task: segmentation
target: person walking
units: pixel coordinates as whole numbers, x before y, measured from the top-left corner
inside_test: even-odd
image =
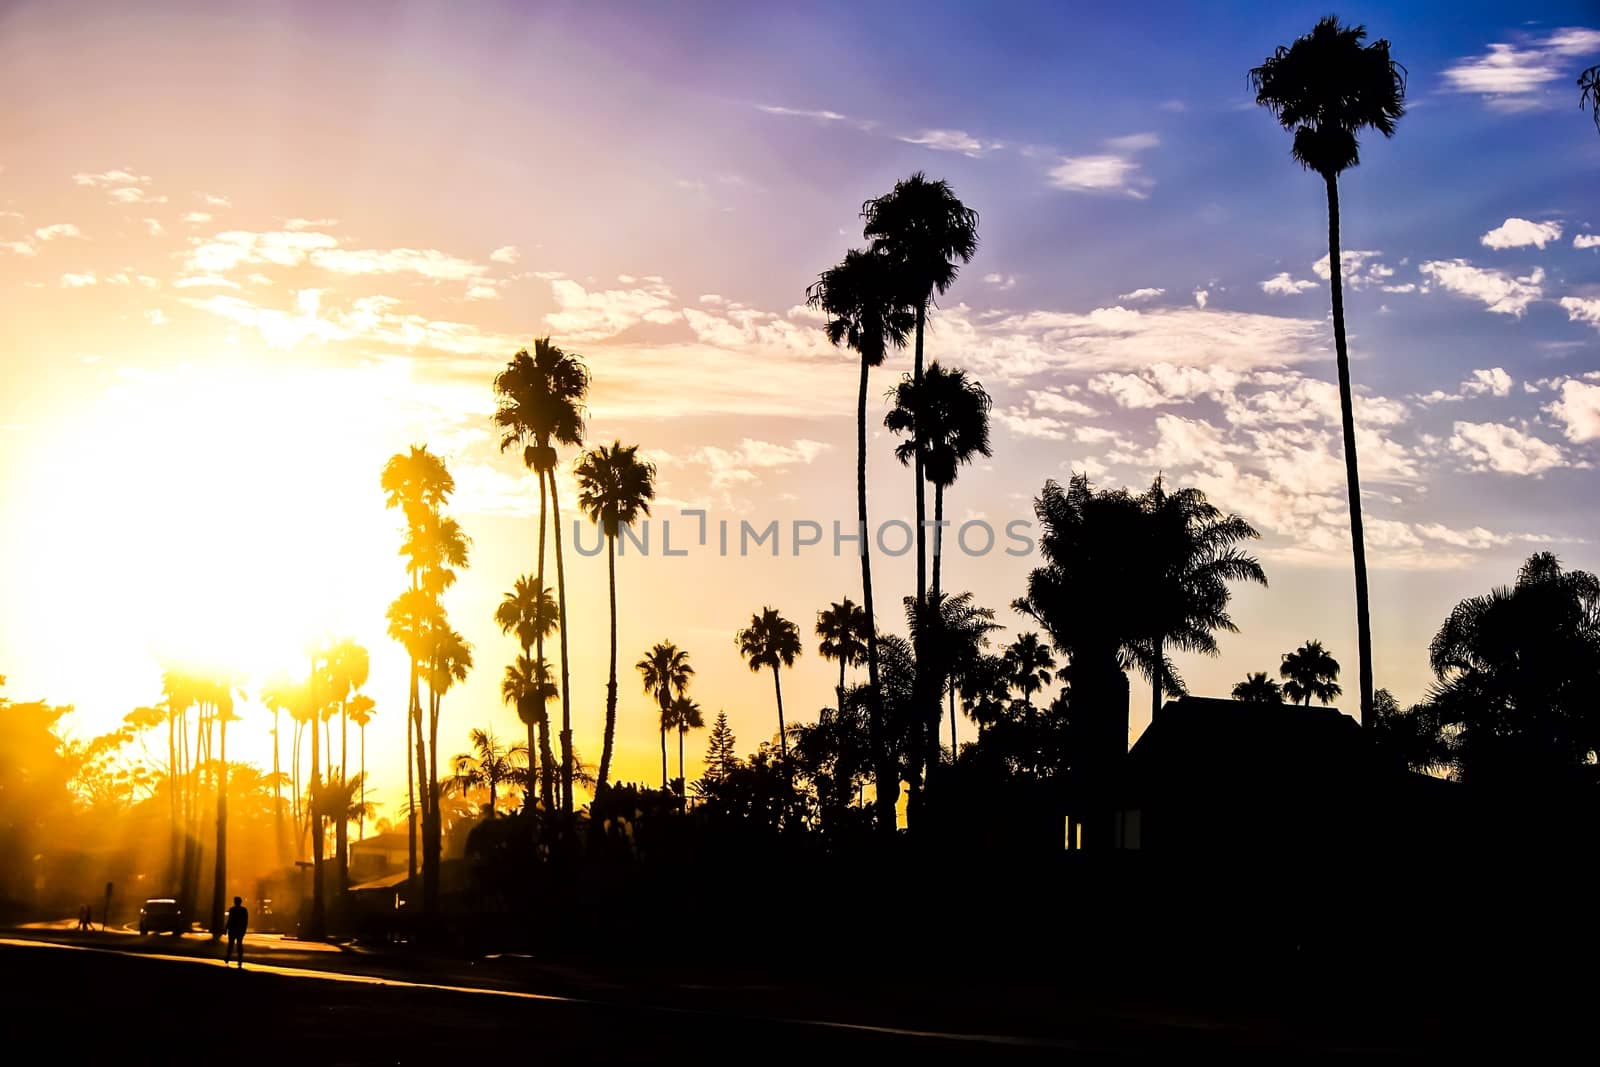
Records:
[[[237,949],[238,968],[243,969],[243,942],[248,924],[248,911],[242,904],[242,898],[235,895],[232,907],[228,910],[226,919],[227,944],[224,961],[225,967]]]

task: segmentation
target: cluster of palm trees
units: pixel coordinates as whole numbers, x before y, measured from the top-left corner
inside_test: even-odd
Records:
[[[167,781],[170,827],[167,878],[185,905],[185,912],[192,915],[198,898],[204,847],[199,834],[204,815],[202,804],[207,792],[215,802],[214,823],[213,885],[209,903],[209,927],[213,934],[221,932],[226,881],[228,768],[226,751],[227,723],[237,720],[234,697],[242,695],[239,678],[225,670],[196,671],[173,667],[163,671],[163,700],[160,710],[166,716],[168,748]],[[190,711],[195,712],[192,741],[189,726]]]
[[[1283,655],[1279,670],[1282,685],[1265,672],[1253,672],[1232,688],[1233,699],[1251,703],[1296,703],[1308,706],[1313,698],[1325,706],[1342,694],[1342,688],[1337,681],[1341,666],[1318,640],[1309,640],[1293,651]]]

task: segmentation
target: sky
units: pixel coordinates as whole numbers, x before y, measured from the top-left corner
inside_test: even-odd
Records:
[[[653,707],[630,665],[661,639],[688,649],[707,718],[725,709],[746,752],[777,730],[771,678],[745,669],[732,635],[757,609],[776,606],[807,634],[807,651],[783,680],[790,722],[832,701],[833,672],[809,637],[817,610],[860,589],[853,549],[791,543],[854,518],[855,361],[829,345],[804,301],[806,285],[860,241],[859,205],[917,169],[946,179],[981,218],[979,251],[931,314],[927,358],[966,368],[994,397],[993,456],[965,470],[946,501],[956,523],[1026,521],[1043,481],[1083,470],[1099,485],[1191,484],[1256,525],[1270,588],[1238,588],[1220,657],[1179,659],[1192,691],[1218,695],[1308,638],[1321,638],[1355,680],[1353,596],[1329,309],[1324,187],[1289,159],[1289,138],[1250,97],[1245,72],[1324,15],[1326,4],[1234,4],[1203,16],[1182,5],[736,4],[96,4],[0,2],[0,121],[0,665],[9,698],[73,703],[72,732],[89,737],[157,698],[163,662],[224,662],[255,677],[296,665],[319,634],[350,634],[372,649],[370,761],[381,801],[396,801],[407,662],[384,634],[383,610],[406,581],[377,478],[387,456],[424,442],[449,461],[473,558],[445,605],[475,651],[475,671],[444,703],[444,756],[465,747],[469,727],[522,732],[497,690],[515,646],[491,622],[498,597],[535,564],[537,487],[492,432],[493,376],[515,350],[546,334],[590,364],[589,441],[639,443],[660,472],[650,552],[619,559],[619,776],[648,782],[660,773]],[[1408,69],[1408,112],[1392,140],[1371,136],[1341,186],[1346,294],[1370,565],[1377,683],[1409,702],[1427,690],[1427,642],[1456,600],[1508,582],[1531,551],[1595,570],[1600,456],[1600,133],[1577,105],[1577,72],[1600,61],[1600,7],[1550,5],[1345,5]],[[576,498],[563,472],[575,734],[584,759],[598,760],[608,651],[604,559],[571,551]],[[912,518],[912,483],[880,423],[906,356],[874,373],[869,464],[874,521]],[[992,552],[948,555],[945,582],[998,609],[1007,640],[1024,627],[1008,609],[1033,561],[1006,553],[1003,532]],[[897,630],[912,556],[874,557],[880,625]],[[270,760],[267,715],[251,702],[231,738],[244,759]],[[786,544],[738,554],[738,526],[777,520]],[[1148,722],[1148,690],[1134,680],[1133,734]],[[697,775],[704,736],[689,737],[689,775]],[[731,555],[716,551],[721,521],[732,526]]]

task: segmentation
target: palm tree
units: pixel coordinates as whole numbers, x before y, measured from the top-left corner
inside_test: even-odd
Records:
[[[1359,164],[1358,136],[1369,127],[1390,138],[1405,110],[1406,71],[1390,58],[1388,40],[1380,39],[1367,46],[1364,26],[1347,27],[1331,15],[1320,20],[1310,33],[1279,49],[1248,74],[1258,103],[1268,109],[1286,130],[1294,131],[1292,157],[1305,168],[1321,175],[1326,185],[1329,243],[1329,271],[1355,576],[1361,711],[1362,723],[1371,725],[1373,692],[1370,616],[1354,420],[1343,302],[1338,179],[1340,173]]]
[[[807,305],[824,312],[827,338],[833,345],[845,344],[861,356],[857,409],[857,446],[856,487],[859,545],[866,633],[869,690],[868,719],[877,795],[877,823],[881,833],[892,834],[897,826],[896,804],[899,791],[898,769],[890,758],[881,699],[879,661],[870,560],[867,496],[867,400],[870,368],[881,365],[889,348],[903,348],[916,320],[897,291],[895,271],[887,256],[871,251],[851,250],[840,264],[825,271],[807,291]]]
[[[1213,631],[1238,632],[1226,610],[1231,596],[1228,581],[1268,582],[1257,560],[1234,547],[1238,542],[1259,537],[1258,532],[1240,516],[1220,512],[1199,489],[1183,489],[1168,493],[1159,476],[1140,500],[1149,516],[1149,566],[1141,584],[1148,586],[1146,607],[1151,627],[1149,654],[1142,666],[1152,686],[1152,720],[1159,712],[1164,692],[1180,695],[1185,691],[1167,659],[1167,648],[1215,656],[1219,652]]]
[[[1594,120],[1597,130],[1600,130],[1600,64],[1587,69],[1579,76],[1578,83],[1581,91],[1580,96],[1580,108],[1587,107],[1592,108]]]
[[[818,647],[819,654],[826,660],[836,660],[839,664],[839,679],[836,689],[838,707],[844,707],[845,675],[847,667],[858,666],[866,656],[867,618],[865,610],[847,597],[841,602],[832,602],[828,608],[818,612],[815,633],[821,640]]]
[[[367,682],[369,670],[369,658],[367,650],[352,639],[345,638],[336,642],[327,652],[325,663],[326,672],[325,689],[329,701],[327,715],[330,720],[336,704],[341,723],[340,762],[337,776],[329,773],[329,780],[343,782],[350,778],[348,764],[348,709],[352,695]],[[348,823],[344,818],[335,818],[335,852],[339,891],[344,894],[349,886]]]
[[[1280,703],[1283,695],[1277,682],[1269,677],[1266,672],[1252,672],[1242,681],[1235,684],[1232,690],[1233,700],[1249,703]]]
[[[495,620],[503,633],[516,635],[521,651],[519,659],[507,668],[501,694],[505,702],[514,706],[528,731],[528,748],[530,769],[536,750],[539,754],[541,797],[547,811],[552,807],[554,770],[549,739],[547,703],[556,694],[534,668],[545,666],[544,661],[531,659],[532,653],[558,625],[558,610],[555,600],[535,576],[521,576],[496,607]]]
[[[424,910],[431,917],[438,912],[440,866],[442,859],[442,821],[439,808],[438,731],[443,698],[455,684],[464,681],[473,664],[471,648],[461,635],[443,622],[434,632],[427,677],[430,707],[427,749],[429,757],[428,808],[424,822]]]
[[[512,664],[506,666],[501,688],[502,701],[516,710],[519,717],[529,727],[530,739],[537,728],[540,798],[547,813],[554,808],[554,762],[548,734],[548,703],[558,694],[550,678],[549,663],[542,661],[536,663],[526,655],[519,655]],[[534,773],[532,749],[529,758],[529,787],[526,799],[531,803]]]
[[[581,358],[563,351],[546,338],[536,340],[532,356],[524,349],[516,353],[493,382],[499,401],[493,420],[502,432],[500,451],[520,445],[525,465],[536,472],[540,486],[540,514],[537,583],[544,586],[546,506],[552,519],[557,579],[562,711],[562,811],[571,816],[573,767],[568,639],[558,490],[555,478],[558,445],[582,446],[584,430],[584,406],[590,375]],[[541,639],[535,647],[535,661],[544,661]]]
[[[456,755],[452,762],[454,775],[451,781],[455,789],[462,793],[471,788],[487,788],[488,794],[487,818],[494,819],[497,815],[497,796],[500,785],[526,783],[525,767],[529,750],[523,745],[504,746],[489,729],[473,728],[468,735],[473,751]]]
[[[282,775],[280,769],[280,713],[289,712],[292,722],[299,720],[297,713],[306,700],[305,687],[291,679],[285,671],[275,675],[262,686],[260,695],[263,705],[272,711],[274,813],[276,837],[279,845],[280,864],[287,864],[290,858],[288,854],[288,840],[283,821]]]
[[[945,180],[930,180],[920,171],[897,183],[890,193],[862,204],[863,235],[872,242],[873,250],[888,257],[894,268],[901,303],[909,304],[915,311],[913,382],[918,388],[922,384],[924,341],[927,312],[936,294],[942,295],[956,279],[961,265],[970,262],[978,246],[978,214],[964,205]],[[926,550],[923,448],[919,431],[914,451],[917,546],[917,602],[926,600]]]
[[[956,695],[958,686],[979,661],[989,644],[989,634],[1003,627],[994,622],[994,610],[973,603],[973,593],[965,592],[954,596],[934,590],[920,616],[915,610],[915,601],[907,597],[906,608],[915,643],[920,643],[933,658],[938,677],[932,679],[948,690],[951,731],[951,751],[953,759],[958,750],[956,731]],[[928,741],[930,758],[938,756],[937,716],[934,717]]]
[[[406,745],[408,840],[408,876],[414,880],[417,872],[418,808],[417,793],[427,779],[423,767],[424,754],[421,746],[421,666],[427,658],[433,631],[440,623],[443,613],[436,599],[418,587],[401,594],[388,608],[388,636],[406,648],[410,661],[408,712],[406,726]]]
[[[661,742],[663,790],[668,789],[668,764],[666,734],[671,722],[672,699],[674,690],[681,699],[695,670],[690,666],[687,652],[679,649],[670,642],[659,642],[652,647],[636,666],[641,675],[644,692],[655,697],[658,704]]]
[[[1031,710],[1033,696],[1051,682],[1055,665],[1054,656],[1049,647],[1042,642],[1036,632],[1027,631],[1020,634],[1004,651],[1004,657],[1008,670],[1011,685],[1021,693],[1025,706]]]
[[[679,740],[679,777],[680,789],[679,796],[681,805],[686,795],[687,785],[684,763],[684,739],[689,730],[705,727],[701,705],[685,696],[681,696],[674,700],[671,709],[671,719],[678,732]]]
[[[1309,705],[1313,697],[1325,705],[1340,695],[1342,690],[1336,681],[1340,668],[1338,663],[1316,639],[1305,643],[1293,652],[1284,654],[1280,668],[1280,676],[1286,680],[1282,687],[1284,695],[1289,701]]]
[[[223,927],[227,864],[228,788],[228,770],[226,748],[227,723],[238,718],[234,713],[234,693],[238,683],[229,673],[219,672],[203,679],[201,701],[212,706],[212,718],[218,725],[219,750],[213,774],[216,793],[216,835],[210,928],[213,938],[220,937]]]
[[[359,776],[361,787],[360,803],[364,812],[366,807],[365,789],[367,778],[365,766],[365,727],[371,722],[375,709],[375,702],[371,697],[358,693],[349,700],[346,709],[347,717],[358,726],[360,771]],[[364,839],[364,813],[358,820],[358,840]]]
[[[190,678],[186,672],[172,668],[163,671],[162,685],[168,726],[168,781],[170,829],[169,854],[167,874],[169,884],[175,894],[181,882],[181,855],[184,850],[182,828],[185,813],[182,806],[185,795],[181,785],[188,775],[182,760],[180,741],[187,739],[187,712],[193,701],[193,690]]]
[[[735,640],[753,673],[769,667],[773,673],[778,714],[780,749],[782,755],[787,758],[787,746],[779,667],[792,667],[796,657],[803,651],[798,627],[770,607],[764,607],[760,613],[752,615],[749,626],[736,632]]]
[[[574,471],[580,489],[579,506],[603,531],[607,540],[610,611],[610,638],[606,714],[603,746],[596,788],[602,788],[607,784],[612,756],[617,704],[617,643],[616,540],[621,527],[630,526],[642,515],[648,516],[654,493],[655,467],[637,456],[639,445],[624,446],[618,440],[611,446],[601,446],[585,454]]]
[[[934,524],[935,530],[931,590],[936,597],[940,589],[942,527],[944,491],[956,481],[960,467],[969,463],[978,455],[991,456],[988,415],[992,401],[979,382],[971,380],[963,369],[947,370],[935,360],[923,375],[920,386],[911,375],[905,375],[894,392],[895,405],[885,417],[885,426],[894,433],[910,437],[896,448],[896,456],[903,465],[913,463],[920,442],[922,471],[935,490]]]

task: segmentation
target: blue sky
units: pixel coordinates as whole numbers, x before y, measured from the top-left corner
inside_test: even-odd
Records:
[[[493,448],[488,380],[516,346],[548,331],[594,366],[591,439],[640,441],[661,467],[664,516],[690,505],[749,519],[850,517],[854,372],[800,305],[808,281],[860,240],[858,206],[916,168],[947,179],[982,216],[980,250],[933,318],[929,356],[967,367],[995,396],[995,454],[951,491],[955,517],[1022,518],[1044,479],[1087,469],[1099,483],[1142,486],[1159,470],[1257,523],[1271,589],[1242,591],[1221,658],[1181,664],[1196,690],[1216,693],[1315,635],[1354,669],[1354,638],[1326,282],[1323,188],[1289,159],[1289,138],[1248,96],[1246,70],[1326,14],[1326,5],[1234,4],[1203,16],[1183,5],[575,5],[107,5],[19,3],[0,12],[0,93],[29,104],[0,116],[1,439],[0,498],[17,521],[0,534],[0,587],[16,591],[0,626],[0,674],[106,720],[145,700],[173,631],[294,646],[298,611],[354,632],[374,647],[379,705],[399,703],[404,666],[382,636],[381,611],[397,579],[373,474],[386,455],[418,439],[447,454],[464,487],[456,504],[478,550],[451,611],[481,654],[455,726],[515,723],[494,694],[510,645],[487,624],[496,597],[531,560],[533,485]],[[1427,687],[1426,642],[1455,600],[1511,578],[1528,552],[1547,548],[1594,570],[1600,425],[1600,133],[1577,106],[1576,73],[1600,60],[1600,12],[1593,6],[1367,5],[1338,11],[1388,39],[1410,75],[1408,116],[1342,182],[1349,318],[1372,555],[1378,682],[1413,700]],[[669,635],[696,654],[702,703],[726,707],[750,745],[770,729],[767,687],[738,664],[730,634],[765,601],[800,619],[855,589],[852,560],[650,560],[624,576],[623,657]],[[573,563],[580,748],[604,693],[603,565]],[[96,597],[130,637],[89,680],[75,662],[74,598]],[[1026,560],[954,560],[952,579],[997,608],[1019,593]],[[881,432],[873,441],[873,494],[883,517],[910,513],[910,484]],[[831,671],[809,655],[794,676],[797,708],[829,700]],[[881,602],[911,588],[909,561],[883,560]],[[649,770],[653,734],[624,739],[625,772]],[[188,568],[203,577],[160,587],[136,576]],[[315,524],[294,515],[291,485],[316,504]],[[648,715],[648,701],[625,683],[625,715]],[[216,597],[254,597],[253,624]],[[878,372],[874,399],[906,368]]]

